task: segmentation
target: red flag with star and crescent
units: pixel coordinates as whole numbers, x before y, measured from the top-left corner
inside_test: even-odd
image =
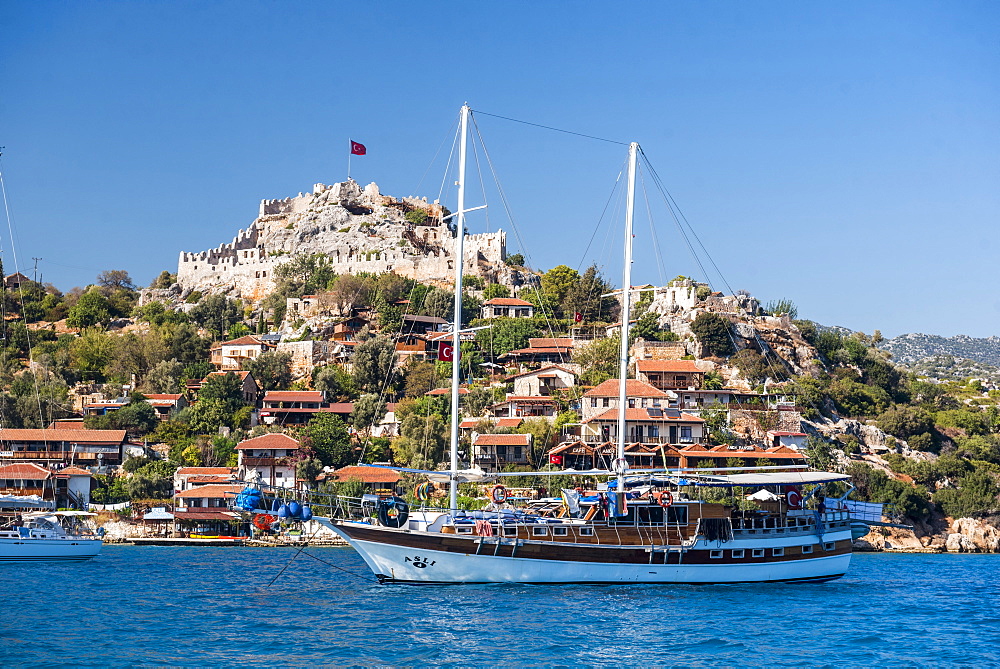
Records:
[[[363,144],[350,140],[350,151],[352,155],[366,155],[366,148]]]

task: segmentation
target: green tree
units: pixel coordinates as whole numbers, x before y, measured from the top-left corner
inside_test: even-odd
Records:
[[[354,403],[351,414],[351,422],[358,431],[369,436],[372,427],[378,424],[386,414],[386,403],[384,399],[375,393],[362,394]]]
[[[222,295],[210,295],[200,301],[189,313],[193,321],[217,337],[228,331],[229,327],[242,320],[243,310],[238,301],[229,299]]]
[[[572,318],[577,312],[581,315],[583,322],[589,322],[612,321],[616,319],[621,307],[618,300],[611,296],[604,297],[614,290],[613,286],[604,279],[595,265],[591,265],[576,282],[570,283],[560,303],[562,313],[565,318]]]
[[[248,362],[246,366],[258,383],[261,389],[265,391],[287,389],[292,381],[292,373],[291,368],[292,356],[290,352],[266,351]]]
[[[183,391],[182,380],[184,365],[175,359],[161,361],[154,366],[145,377],[143,388],[150,393],[179,393]]]
[[[484,288],[482,298],[486,301],[495,298],[510,298],[510,289],[505,285],[498,283],[491,283]]]
[[[106,324],[111,318],[110,304],[107,297],[97,290],[92,290],[83,294],[69,310],[67,325],[77,329],[81,329],[101,324]]]
[[[338,416],[330,413],[318,413],[308,423],[304,431],[305,437],[303,441],[303,447],[312,451],[324,466],[339,468],[353,463],[351,439],[346,426]]]
[[[617,377],[619,372],[620,336],[607,337],[609,338],[594,340],[574,351],[573,361],[582,367],[581,382],[590,385],[596,385],[606,380]]]
[[[544,274],[541,279],[541,290],[544,302],[544,307],[551,310],[558,318],[563,316],[562,303],[573,288],[579,285],[581,278],[578,271],[565,265],[558,265]]]
[[[505,262],[508,266],[517,267],[523,267],[525,262],[523,254],[518,253],[516,254],[509,255],[505,258]]]
[[[729,355],[733,352],[734,347],[730,331],[730,323],[726,318],[711,312],[701,312],[691,324],[691,328],[698,341],[702,346],[703,355],[707,357],[715,356],[722,357]]]
[[[525,348],[529,345],[529,339],[540,336],[541,332],[532,320],[517,318],[504,318],[489,319],[492,328],[476,331],[476,341],[481,349],[493,357],[502,356],[510,351]]]
[[[403,388],[403,392],[405,397],[417,398],[438,387],[438,378],[434,364],[426,361],[410,361],[404,369],[405,378]]]
[[[396,379],[395,364],[395,346],[393,340],[386,336],[380,335],[363,342],[356,347],[353,358],[354,378],[358,387],[369,392],[381,393],[384,388],[393,387]]]
[[[984,515],[998,510],[997,497],[1000,493],[1000,489],[996,482],[995,476],[985,471],[975,471],[960,479],[957,488],[944,488],[934,493],[933,498],[934,502],[940,505],[946,515],[956,518]]]
[[[314,368],[313,376],[313,387],[317,390],[324,392],[328,401],[349,402],[358,395],[357,386],[352,376],[339,366],[335,365]]]

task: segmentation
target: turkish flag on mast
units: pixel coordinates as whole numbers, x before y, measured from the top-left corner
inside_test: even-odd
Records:
[[[575,312],[574,315],[574,322],[578,324],[582,322],[583,318],[583,316],[581,312]]]
[[[352,155],[366,155],[366,148],[363,144],[350,140],[350,151]]]
[[[440,341],[438,348],[438,360],[445,362],[454,362],[454,348],[453,343],[445,341]]]

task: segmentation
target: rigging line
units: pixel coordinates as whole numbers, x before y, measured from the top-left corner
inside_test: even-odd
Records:
[[[456,129],[452,145],[443,175],[439,190],[438,201],[439,203],[443,202],[443,194],[451,166],[452,161],[454,157],[460,133],[458,129]]]
[[[578,267],[582,267],[586,260],[586,256],[590,249],[603,221],[609,207],[620,184],[621,178],[623,175],[625,162],[623,162],[623,166],[620,170],[616,178],[611,191],[602,211],[591,237],[581,257]]]
[[[453,133],[458,120],[456,119],[452,124],[442,139],[433,157],[429,162],[415,188],[412,192],[416,196],[420,192],[420,188],[429,171],[440,154],[441,151],[447,140],[447,137]]]
[[[20,273],[14,237],[13,223],[5,187],[4,172],[2,161],[2,156],[0,156],[0,191],[2,195],[11,243],[11,250],[14,260],[15,272]],[[18,287],[18,294],[21,307],[21,314],[25,329],[25,336],[28,349],[28,355],[29,365],[34,362],[30,330],[28,326],[25,308],[24,290],[20,281]],[[32,369],[32,377],[39,414],[40,428],[45,428],[45,423],[40,395],[40,389],[37,372]],[[48,439],[43,441],[47,446]]]
[[[354,576],[367,582],[372,582],[372,579],[368,577],[343,568],[333,564],[316,556],[304,551],[304,547],[301,552],[307,556],[324,564],[340,571],[346,574]]]
[[[647,156],[643,153],[643,158],[653,177],[654,183],[661,192],[672,214],[675,209],[710,262],[724,285],[730,293],[735,296],[735,292],[719,268],[696,232],[694,228],[686,218],[674,199],[667,189]],[[756,327],[754,327],[754,338],[762,352],[764,359],[768,360],[768,351],[774,359],[768,362],[772,371],[778,371],[775,366],[775,362],[779,363],[781,373],[786,374],[788,370],[786,365],[773,349],[763,341]],[[701,268],[707,279],[708,275],[699,259],[688,241],[689,248]],[[731,331],[729,336],[736,348],[736,343]],[[743,310],[748,317],[753,318],[755,315]],[[687,242],[687,237],[681,227],[682,234]],[[676,221],[678,215],[674,215]]]
[[[520,234],[520,230],[515,222],[506,197],[479,128],[474,116],[472,114],[473,126],[483,147],[483,151],[492,175],[505,211],[513,229],[520,248],[524,253],[526,259],[530,258],[530,254]],[[555,333],[541,294],[540,282],[536,285],[532,286],[547,329],[551,338],[555,338]],[[559,361],[565,363],[561,352]]]
[[[513,122],[563,133],[590,139],[621,145],[628,146],[629,143],[586,134],[545,125],[504,116],[490,113],[479,110],[472,110],[479,114],[497,118]]]
[[[481,168],[478,151],[476,147],[476,141],[470,142],[480,184],[483,201],[484,204],[488,204],[488,200],[485,188],[485,183],[483,177],[483,172]],[[486,229],[490,231],[489,214],[489,207],[483,210],[486,218]]]
[[[659,241],[653,220],[653,216],[643,173],[639,170],[640,182],[642,187],[643,197],[646,206],[649,225],[661,283],[661,285],[666,285],[665,266],[663,260]]]
[[[309,540],[313,538],[318,531],[318,527],[306,540],[296,553],[292,556],[282,569],[273,577],[266,587],[270,588],[273,584],[284,572],[298,556],[298,555],[302,553],[307,545]]]

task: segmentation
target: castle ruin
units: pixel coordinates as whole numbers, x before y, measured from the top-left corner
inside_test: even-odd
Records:
[[[323,253],[328,257],[336,274],[379,273],[393,272],[422,282],[444,284],[454,282],[454,229],[446,219],[447,211],[439,204],[416,198],[398,199],[382,195],[374,182],[363,189],[355,181],[350,180],[332,185],[316,184],[312,193],[261,202],[257,219],[245,230],[240,230],[232,242],[207,251],[180,253],[177,280],[184,295],[191,291],[220,292],[255,301],[262,299],[275,288],[275,270],[295,256]],[[506,232],[499,230],[493,233],[467,234],[464,247],[463,273],[512,286],[536,282],[534,275],[506,266]],[[407,218],[408,211],[423,213]]]

